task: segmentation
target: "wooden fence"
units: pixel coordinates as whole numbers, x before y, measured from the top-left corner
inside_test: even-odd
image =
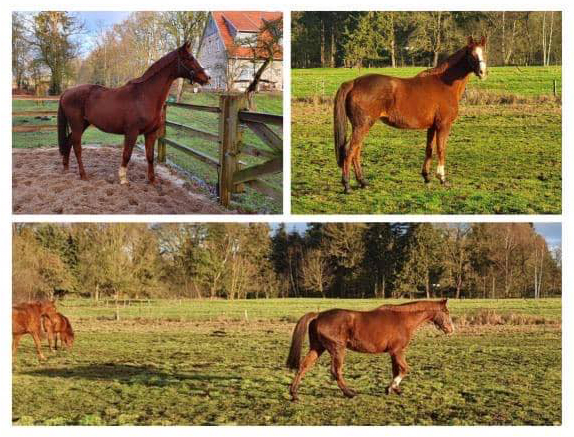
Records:
[[[52,124],[35,124],[17,125],[12,127],[12,132],[28,132],[49,131],[53,131],[57,130],[57,123]],[[12,113],[12,117],[17,117],[21,116],[30,117],[48,117],[57,115],[57,110],[46,110],[41,108],[36,110],[14,111]],[[47,101],[58,101],[60,97],[39,97],[17,96],[13,96],[12,100],[34,101],[39,105]]]
[[[166,159],[166,145],[171,146],[213,167],[218,171],[219,177],[218,183],[220,204],[227,206],[231,203],[231,194],[240,192],[243,185],[247,185],[257,191],[276,199],[281,199],[283,193],[260,178],[266,175],[282,172],[283,162],[283,139],[268,125],[283,126],[283,116],[256,112],[251,112],[244,110],[245,96],[240,94],[225,94],[220,96],[219,107],[167,102],[164,108],[162,117],[164,124],[158,136],[158,160],[164,163]],[[167,119],[167,106],[177,107],[195,111],[202,111],[218,114],[219,120],[219,129],[217,134],[194,128],[184,124],[172,122]],[[166,125],[187,132],[192,136],[214,142],[218,148],[217,158],[206,154],[191,147],[186,146],[166,137]],[[249,128],[262,141],[269,146],[270,150],[262,149],[250,144],[244,143],[242,139],[243,127]],[[249,166],[239,160],[241,154],[245,154],[266,159],[263,163]]]

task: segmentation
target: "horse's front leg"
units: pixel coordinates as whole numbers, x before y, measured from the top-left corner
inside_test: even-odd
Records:
[[[153,164],[154,158],[154,147],[157,136],[158,131],[156,130],[145,135],[145,149],[146,157],[148,165],[148,180],[151,185],[155,182],[154,166]]]
[[[124,147],[122,157],[122,163],[118,173],[119,174],[120,184],[124,185],[128,184],[127,173],[127,166],[130,160],[138,135],[138,131],[132,131],[125,134],[124,141]]]
[[[393,392],[399,394],[402,392],[399,386],[400,383],[405,376],[408,371],[408,366],[405,359],[403,350],[391,353],[393,377],[390,384],[387,388],[387,394],[392,394]]]
[[[425,158],[422,169],[421,173],[424,179],[424,182],[428,184],[431,181],[429,176],[431,163],[432,163],[433,145],[435,138],[436,131],[435,127],[432,127],[427,130],[427,141],[426,145]]]
[[[445,171],[446,149],[447,141],[451,127],[451,123],[445,124],[439,127],[436,134],[437,152],[438,161],[436,174],[438,178],[443,186],[446,182],[445,175]]]

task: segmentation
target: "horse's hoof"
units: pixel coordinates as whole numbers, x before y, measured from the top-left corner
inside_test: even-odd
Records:
[[[346,397],[351,398],[355,397],[357,394],[358,393],[354,390],[348,389],[350,390],[345,391],[344,394]]]
[[[359,184],[360,188],[364,188],[363,189],[368,187],[368,183],[364,181],[359,181]]]
[[[346,195],[351,193],[351,189],[349,187],[345,187],[343,193],[346,194]]]
[[[125,186],[129,185],[129,182],[126,180],[120,180],[120,185]]]
[[[83,181],[88,181],[88,177],[85,175],[81,176],[80,175],[80,179]]]

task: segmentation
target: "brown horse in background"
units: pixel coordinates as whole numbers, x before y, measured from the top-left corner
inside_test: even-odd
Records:
[[[107,133],[124,135],[124,146],[121,166],[119,170],[120,184],[127,184],[127,166],[138,136],[142,133],[145,137],[146,158],[148,163],[148,182],[153,183],[155,179],[153,164],[154,146],[158,131],[162,123],[161,117],[163,105],[174,80],[184,78],[202,85],[207,84],[210,78],[200,64],[189,52],[189,42],[167,54],[152,65],[141,77],[131,80],[121,87],[112,89],[97,85],[79,85],[64,92],[60,97],[58,113],[58,140],[60,152],[63,157],[64,171],[68,170],[70,150],[73,145],[81,179],[87,180],[81,157],[81,140],[83,132],[91,125]]]
[[[68,318],[59,312],[53,317],[42,317],[43,327],[44,331],[47,333],[49,348],[53,351],[58,349],[58,337],[59,335],[61,345],[67,349],[71,349],[74,341],[74,333],[70,322]]]
[[[337,91],[334,104],[334,130],[335,152],[338,165],[342,168],[342,181],[345,193],[349,193],[350,166],[353,165],[356,178],[362,189],[367,185],[362,173],[361,160],[361,151],[363,139],[377,120],[393,127],[404,129],[427,129],[426,155],[421,173],[426,183],[430,182],[429,175],[434,143],[438,154],[437,176],[442,184],[446,183],[444,171],[447,139],[452,125],[458,115],[458,106],[470,74],[474,73],[481,79],[486,78],[486,59],[485,54],[486,40],[483,36],[479,43],[469,37],[468,45],[460,49],[437,67],[426,70],[411,78],[399,78],[376,74],[371,74],[343,83]],[[352,127],[352,134],[349,142],[346,135],[348,117]]]
[[[23,334],[30,334],[33,338],[39,359],[44,360],[46,359],[41,350],[41,343],[40,339],[42,327],[42,318],[45,317],[52,319],[56,317],[56,309],[53,301],[35,301],[37,302],[21,303],[12,306],[12,327],[13,343],[12,348],[13,358],[15,358],[18,345]]]
[[[326,349],[331,356],[331,373],[346,397],[354,397],[357,392],[347,387],[342,372],[346,349],[366,353],[389,353],[391,357],[393,378],[387,389],[387,394],[395,393],[400,394],[399,384],[409,370],[405,358],[405,351],[416,329],[424,323],[431,321],[439,329],[448,334],[455,330],[447,306],[447,299],[439,301],[420,301],[399,305],[383,305],[371,311],[356,311],[341,309],[333,309],[318,313],[314,312],[305,314],[298,322],[294,330],[287,364],[288,368],[298,370],[289,390],[293,401],[297,400],[297,393],[300,382],[306,371],[310,369]],[[310,350],[301,363],[301,350],[307,329],[309,334]]]

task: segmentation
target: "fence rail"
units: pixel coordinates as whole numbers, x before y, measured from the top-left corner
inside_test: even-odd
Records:
[[[53,131],[57,130],[57,125],[55,124],[36,124],[16,125],[12,127],[12,132],[22,133],[27,132]],[[57,110],[51,110],[40,109],[36,110],[20,110],[12,111],[12,117],[48,117],[57,115]],[[52,97],[42,97],[28,96],[14,95],[11,99],[22,101],[34,101],[42,104],[47,101],[58,101],[59,97],[56,96]]]
[[[282,172],[283,162],[283,139],[269,125],[283,127],[283,117],[279,115],[247,111],[243,109],[245,105],[244,95],[232,94],[220,95],[219,107],[170,102],[164,105],[162,116],[163,124],[158,136],[158,159],[161,163],[166,161],[168,145],[191,156],[217,169],[219,174],[218,191],[220,203],[225,206],[229,206],[231,202],[231,195],[241,191],[244,184],[259,192],[279,200],[282,195],[281,190],[260,179],[267,175]],[[167,110],[170,106],[195,111],[200,111],[218,114],[219,125],[218,134],[204,131],[181,123],[167,120]],[[183,145],[166,137],[166,125],[214,143],[218,149],[218,158],[214,157],[188,146]],[[270,150],[242,142],[243,127],[249,128]],[[263,163],[248,166],[238,159],[241,154],[267,159]]]

